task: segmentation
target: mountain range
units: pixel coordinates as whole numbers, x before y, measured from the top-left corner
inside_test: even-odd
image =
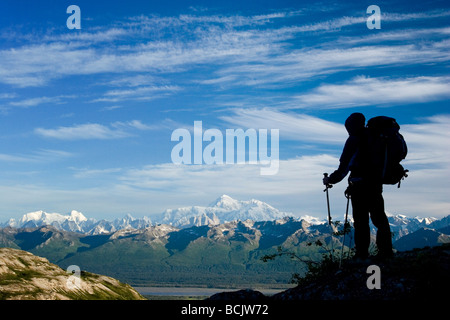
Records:
[[[68,231],[60,230],[53,226],[44,226],[33,228],[17,228],[7,227],[0,229],[0,247],[9,247],[28,251],[36,255],[44,257],[64,269],[71,265],[78,265],[84,270],[113,277],[134,286],[170,284],[206,285],[215,284],[225,285],[243,283],[253,284],[258,283],[287,283],[291,275],[298,270],[298,263],[285,259],[272,263],[264,263],[261,259],[264,255],[276,252],[277,245],[292,249],[302,255],[320,257],[317,250],[301,244],[325,236],[329,230],[326,224],[312,225],[304,220],[298,220],[288,217],[279,220],[255,222],[251,220],[227,222],[215,225],[196,226],[180,228],[165,224],[158,224],[140,229],[123,229],[107,234],[91,235]]]
[[[327,222],[310,216],[294,217],[259,200],[239,201],[223,195],[208,206],[194,206],[167,210],[154,218],[134,218],[130,215],[111,221],[86,218],[81,212],[73,211],[66,215],[41,211],[27,213],[17,221],[12,219],[0,226],[0,246],[24,250],[46,258],[63,269],[70,265],[78,265],[84,270],[113,277],[130,284],[139,286],[169,284],[203,285],[256,284],[275,285],[286,284],[292,275],[302,269],[301,263],[286,257],[265,263],[260,258],[276,253],[279,247],[307,260],[316,260],[321,258],[324,249],[309,245],[319,240],[331,248],[342,248],[342,237],[330,236],[331,229]],[[440,220],[433,218],[412,218],[402,215],[389,215],[395,249],[408,250],[416,247],[433,246],[450,242],[450,215]],[[352,233],[345,240],[345,247],[352,246],[354,237]]]
[[[0,223],[0,227],[27,228],[35,228],[49,225],[61,230],[91,235],[109,234],[123,229],[132,230],[137,230],[161,224],[169,225],[181,229],[185,228],[205,226],[209,225],[213,226],[228,222],[249,220],[256,221],[272,221],[290,217],[297,220],[303,220],[311,224],[326,224],[325,220],[310,216],[303,216],[296,219],[292,213],[283,212],[264,202],[253,199],[246,201],[237,200],[223,194],[208,206],[192,206],[166,210],[162,213],[151,218],[147,217],[135,218],[129,214],[122,218],[118,218],[111,221],[103,219],[98,221],[94,219],[85,217],[82,213],[74,210],[65,215],[58,213],[48,213],[41,210],[25,214],[17,222],[14,218],[4,223]],[[447,227],[450,223],[449,216],[440,220],[432,217],[427,218],[409,217],[402,215],[394,215],[388,214],[388,218],[395,241],[422,228],[436,230]]]
[[[86,218],[82,213],[75,210],[72,210],[69,214],[65,215],[58,213],[48,213],[41,210],[39,211],[31,212],[23,215],[22,218],[17,221],[15,219],[11,219],[5,223],[0,224],[0,227],[25,228],[34,228],[44,226],[53,226],[60,230],[96,235],[97,234],[105,234],[117,231],[123,229],[139,229],[148,227],[152,224],[151,219],[147,217],[139,218],[135,218],[128,214],[124,217],[120,219],[118,218],[112,221],[105,220],[103,219],[99,221],[91,218]]]
[[[240,201],[232,198],[226,195],[223,195],[208,206],[193,206],[174,209],[168,209],[158,215],[153,217],[154,224],[166,224],[181,228],[185,228],[193,226],[214,225],[235,220],[269,221],[279,219],[293,214],[282,212],[266,203],[258,200]],[[0,225],[0,227],[29,228],[38,227],[46,225],[50,225],[62,230],[94,235],[111,233],[123,229],[139,229],[148,227],[152,225],[152,219],[148,217],[139,218],[135,218],[128,214],[125,217],[111,221],[105,220],[98,221],[91,218],[87,218],[80,212],[73,210],[67,215],[56,213],[49,213],[42,211],[31,212],[26,214],[19,220],[12,219]]]

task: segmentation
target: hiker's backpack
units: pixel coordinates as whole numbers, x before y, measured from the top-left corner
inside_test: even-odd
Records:
[[[401,180],[407,177],[407,171],[400,163],[407,156],[407,146],[403,137],[399,132],[400,127],[394,118],[383,116],[378,116],[370,119],[367,123],[368,133],[368,152],[371,174],[371,176],[384,184],[398,184],[399,188]]]

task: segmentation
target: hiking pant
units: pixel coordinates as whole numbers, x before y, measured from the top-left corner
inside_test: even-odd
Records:
[[[355,234],[355,243],[356,255],[360,257],[367,257],[370,243],[370,236],[369,215],[373,225],[377,228],[376,241],[379,255],[392,256],[392,242],[389,222],[384,210],[384,200],[382,194],[382,185],[378,184],[374,185],[363,182],[360,182],[351,187],[351,198],[353,210],[353,214]]]

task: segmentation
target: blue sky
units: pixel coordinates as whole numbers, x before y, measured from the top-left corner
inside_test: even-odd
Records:
[[[26,212],[38,210],[65,213],[73,209],[98,219],[120,217],[128,213],[137,216],[147,216],[180,206],[207,205],[223,193],[244,201],[253,198],[265,201],[282,210],[299,215],[327,216],[321,173],[334,170],[347,135],[343,123],[351,112],[363,112],[367,118],[378,115],[395,116],[409,146],[409,153],[404,165],[412,172],[400,189],[389,185],[385,189],[386,211],[413,216],[444,216],[450,213],[449,188],[450,96],[450,5],[444,1],[419,2],[403,1],[354,2],[248,1],[4,1],[0,3],[0,209],[0,221],[19,217]],[[202,121],[204,129],[280,129],[280,166],[277,175],[261,177],[259,165],[174,165],[171,160],[171,151],[175,144],[170,135],[177,128],[193,129],[194,121]],[[332,211],[340,217],[343,213],[345,181],[331,190]],[[81,30],[68,29],[66,8],[74,3],[81,8]],[[381,29],[368,29],[366,8],[374,3],[381,8]]]

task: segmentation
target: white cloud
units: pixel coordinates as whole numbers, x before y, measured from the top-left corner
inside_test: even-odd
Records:
[[[121,76],[116,79],[107,82],[106,84],[110,86],[117,87],[134,87],[149,86],[154,85],[160,80],[155,77],[151,75],[145,74],[146,75],[140,74],[136,74],[138,75],[125,76]]]
[[[419,29],[413,28],[401,30],[390,31],[386,30],[381,33],[372,34],[364,35],[360,37],[356,36],[350,37],[343,37],[337,40],[338,44],[349,45],[354,45],[362,43],[369,43],[371,42],[378,43],[382,41],[399,41],[412,40],[420,38],[432,38],[437,37],[446,36],[450,34],[450,27],[442,27],[440,28],[429,28]]]
[[[157,124],[152,125],[144,124],[141,120],[121,121],[117,121],[112,123],[108,126],[96,123],[92,123],[70,126],[72,127],[61,127],[54,129],[37,128],[34,130],[35,134],[43,137],[64,140],[78,140],[101,139],[99,140],[124,138],[133,136],[133,131],[137,130],[141,131],[148,130],[172,129],[177,124],[170,119],[166,119]]]
[[[348,135],[343,125],[321,119],[316,117],[303,114],[288,113],[269,109],[233,109],[229,111],[233,114],[220,117],[223,121],[234,127],[241,128],[268,129],[280,129],[280,138],[289,140],[300,141],[311,143],[321,143],[342,145]]]
[[[414,13],[392,13],[390,12],[382,13],[382,19],[385,20],[397,22],[400,21],[408,21],[413,20],[413,21],[421,19],[434,19],[439,18],[446,17],[450,16],[450,11],[444,11],[438,10],[440,11],[433,10],[435,11],[430,11]]]
[[[65,33],[58,35],[45,35],[42,37],[42,41],[49,42],[70,42],[72,46],[84,46],[88,44],[93,43],[109,42],[123,38],[129,36],[129,30],[113,27],[108,29],[91,32],[87,31],[72,33]]]
[[[26,154],[3,154],[5,153],[0,154],[0,161],[16,163],[29,163],[34,162],[46,163],[60,160],[69,158],[74,156],[73,153],[61,150],[44,149],[40,149]]]
[[[22,213],[39,208],[64,212],[74,208],[91,217],[100,214],[105,218],[111,218],[111,215],[120,216],[126,213],[141,215],[148,215],[159,213],[168,208],[193,205],[206,205],[222,194],[227,194],[238,199],[245,200],[253,198],[265,201],[280,209],[300,216],[306,214],[326,218],[326,203],[322,182],[323,173],[335,170],[339,164],[338,157],[321,154],[280,160],[278,175],[260,176],[260,165],[177,165],[170,163],[149,165],[134,169],[126,168],[73,169],[77,178],[102,177],[111,184],[96,188],[88,187],[56,190],[50,186],[42,185],[37,186],[27,185],[0,186],[0,190],[4,196],[3,209],[14,212],[20,209]],[[385,186],[384,191],[386,211],[396,214],[425,217],[429,216],[442,217],[448,214],[450,207],[448,196],[450,189],[448,182],[449,163],[450,115],[439,115],[424,119],[420,123],[402,125],[401,130],[408,144],[409,152],[407,159],[403,162],[406,168],[410,169],[410,174],[399,189],[394,186]],[[330,200],[333,219],[338,220],[344,217],[346,200],[343,194],[347,183],[343,181],[330,189]],[[287,118],[294,122],[285,122],[285,126],[295,128],[295,121],[300,119],[298,123],[307,123],[306,119],[289,114],[263,112],[264,117],[254,122],[264,124],[270,114],[277,122]],[[334,128],[334,125],[310,119],[311,123],[315,123],[319,128]],[[51,208],[45,207],[51,204]]]
[[[283,210],[291,211],[295,214],[315,213],[320,214],[315,199],[322,198],[322,173],[329,169],[331,164],[337,163],[337,159],[326,155],[312,156],[280,161],[278,174],[270,176],[260,176],[260,165],[239,164],[227,165],[179,165],[171,164],[149,165],[142,168],[127,171],[121,178],[122,182],[129,187],[141,190],[147,190],[149,194],[160,195],[162,200],[167,203],[166,207],[173,207],[172,202],[187,205],[200,205],[213,200],[218,196],[225,193],[240,199],[248,199],[253,198],[269,202]]]
[[[297,97],[300,105],[305,107],[326,108],[347,108],[359,106],[374,105],[393,105],[410,103],[436,101],[450,98],[450,77],[423,77],[407,78],[402,79],[380,78],[357,77],[343,84],[324,84],[310,92]]]
[[[112,129],[103,125],[94,123],[92,124],[87,124],[77,125],[70,127],[60,127],[56,129],[52,129],[36,128],[35,133],[39,135],[47,138],[51,138],[63,140],[75,140],[98,139],[112,139],[128,137],[131,135],[124,131],[120,130]]]
[[[98,169],[78,168],[71,167],[70,169],[74,170],[74,177],[79,179],[90,178],[94,177],[97,178],[104,175],[109,175],[121,172],[123,170],[120,168],[116,168]]]
[[[126,89],[118,89],[107,91],[102,98],[95,99],[94,101],[104,101],[115,102],[125,100],[150,100],[179,91],[181,88],[177,86],[142,86]]]
[[[260,176],[259,165],[177,165],[171,164],[149,165],[139,169],[127,170],[120,179],[126,186],[140,190],[148,190],[149,194],[160,195],[164,202],[183,205],[196,205],[207,204],[205,199],[212,199],[223,193],[242,199],[256,198],[268,202],[285,211],[289,211],[299,215],[308,214],[326,218],[326,205],[322,182],[323,172],[332,172],[339,166],[338,157],[323,155],[304,156],[280,161],[278,174],[271,176]],[[450,192],[450,187],[447,180],[450,164],[450,156],[448,146],[450,142],[450,117],[446,115],[425,118],[418,124],[402,125],[401,129],[409,148],[409,153],[403,164],[410,172],[409,176],[402,184],[400,190],[395,186],[385,186],[386,212],[425,217],[429,216],[442,217],[448,214],[450,203],[447,196]],[[332,130],[338,130],[337,125],[316,119],[263,110],[259,119],[257,110],[242,110],[244,111],[224,120],[231,124],[257,127],[273,123],[266,120],[272,118],[275,122],[292,131],[291,140],[298,134],[302,140],[314,139],[313,135],[302,137],[309,130],[329,130],[329,140],[337,133]],[[329,191],[333,217],[342,218],[345,211],[345,199],[343,195],[346,185],[345,180]],[[302,125],[309,122],[311,127],[302,129]],[[341,145],[345,140],[339,138]]]
[[[8,104],[12,106],[27,108],[32,107],[43,104],[59,104],[64,103],[63,99],[71,98],[73,96],[63,96],[49,97],[43,96],[45,97],[38,97],[26,99],[18,101],[13,101]]]
[[[330,48],[325,47],[319,49],[311,47],[293,50],[277,52],[273,51],[258,56],[257,60],[251,60],[251,63],[238,63],[225,65],[215,72],[219,76],[202,83],[220,84],[234,86],[255,86],[268,85],[280,87],[287,87],[297,85],[299,81],[306,81],[314,77],[346,71],[364,69],[370,67],[400,66],[440,62],[450,60],[450,43],[444,41],[418,45],[377,45],[346,48],[345,44],[337,48],[335,44]]]
[[[0,161],[9,162],[19,163],[24,162],[28,162],[32,161],[32,159],[26,156],[16,155],[6,154],[2,153],[1,155],[0,153]]]
[[[450,170],[450,148],[446,147],[450,145],[450,115],[438,115],[426,118],[423,123],[402,125],[401,129],[409,148],[409,153],[407,159],[404,160],[406,164],[429,169],[434,169],[438,168],[447,170],[447,175]]]
[[[12,99],[17,97],[17,94],[15,93],[1,93],[0,95],[0,99]]]
[[[361,17],[354,17],[346,16],[330,20],[312,24],[295,27],[292,28],[292,31],[299,32],[306,32],[323,31],[338,30],[343,27],[352,25],[356,24],[365,23],[367,18],[363,16]]]
[[[367,20],[368,15],[363,15],[361,16],[348,16],[340,17],[333,19],[312,24],[292,27],[292,31],[299,32],[331,31],[336,30],[340,30],[341,28],[353,25],[361,24],[365,25]],[[450,11],[432,11],[416,13],[397,13],[385,12],[384,13],[382,9],[381,18],[382,21],[399,22],[415,20],[422,19],[432,19],[437,18],[446,17],[450,15]]]

